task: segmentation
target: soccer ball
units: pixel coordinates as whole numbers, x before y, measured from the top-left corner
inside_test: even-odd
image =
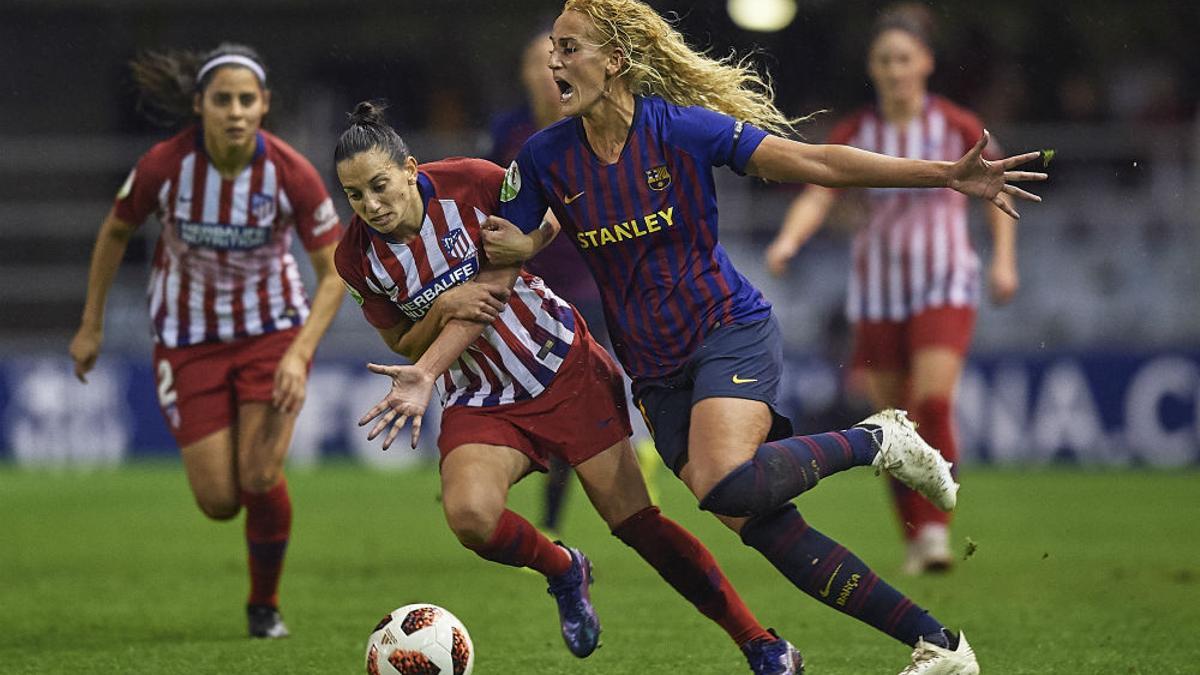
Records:
[[[379,623],[369,638],[365,657],[368,675],[471,675],[474,662],[474,648],[465,626],[450,612],[435,605],[419,603],[403,606],[386,615]]]

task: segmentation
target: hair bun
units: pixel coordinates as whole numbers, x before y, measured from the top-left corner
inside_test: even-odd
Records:
[[[379,125],[384,124],[384,112],[387,107],[386,101],[380,100],[374,100],[359,102],[351,113],[349,113],[349,119],[351,126],[374,125]]]

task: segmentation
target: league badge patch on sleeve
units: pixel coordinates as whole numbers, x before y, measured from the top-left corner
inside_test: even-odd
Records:
[[[339,218],[331,199],[327,197],[317,207],[313,213],[313,219],[316,224],[312,233],[315,236],[320,236],[338,224]]]
[[[521,188],[521,180],[519,168],[517,162],[514,160],[507,169],[500,193],[500,201],[505,202],[511,201],[515,199]]]
[[[128,197],[132,189],[136,174],[136,168],[132,169],[127,178],[120,188],[116,196],[118,200],[122,200]]]
[[[645,171],[646,181],[651,190],[661,191],[667,188],[671,183],[671,175],[666,165],[660,165]]]
[[[344,284],[348,291],[351,296],[360,307],[364,304],[364,299],[362,295],[355,289],[347,283],[345,281]]]

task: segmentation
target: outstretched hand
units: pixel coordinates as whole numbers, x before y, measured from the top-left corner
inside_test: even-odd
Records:
[[[994,161],[987,160],[981,156],[990,139],[990,133],[986,129],[977,144],[952,166],[949,187],[969,196],[986,199],[1016,220],[1021,216],[1001,194],[1030,201],[1040,202],[1042,198],[1008,183],[1022,181],[1042,181],[1048,178],[1047,173],[1010,170],[1015,167],[1040,157],[1042,153],[1035,151]]]
[[[364,426],[377,418],[379,419],[368,434],[368,440],[373,440],[384,431],[388,431],[382,446],[384,450],[388,449],[406,422],[411,418],[411,447],[415,449],[418,442],[422,419],[430,398],[434,382],[433,378],[416,366],[388,366],[369,363],[368,368],[371,372],[389,376],[392,380],[391,390],[384,398],[358,420],[358,426]]]

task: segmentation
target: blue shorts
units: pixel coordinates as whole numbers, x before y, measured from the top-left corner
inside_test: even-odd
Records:
[[[694,403],[707,398],[722,397],[763,401],[770,409],[774,420],[767,441],[785,438],[793,434],[790,420],[777,412],[777,400],[783,361],[781,331],[773,315],[766,319],[752,323],[721,326],[708,333],[700,346],[680,369],[666,376],[634,380],[632,385],[633,399],[644,418],[664,463],[677,475],[688,461],[688,439],[691,411]]]

